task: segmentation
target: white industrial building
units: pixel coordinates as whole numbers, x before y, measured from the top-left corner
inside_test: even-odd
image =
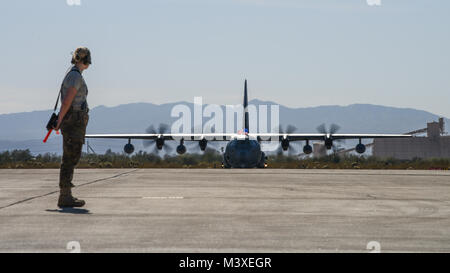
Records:
[[[426,128],[407,133],[410,134],[417,134],[426,132],[426,136],[417,136],[406,139],[374,139],[372,152],[374,156],[381,158],[411,159],[418,158],[426,159],[437,158],[450,158],[450,136],[444,134],[444,122],[441,118],[438,122],[432,122],[428,123]]]

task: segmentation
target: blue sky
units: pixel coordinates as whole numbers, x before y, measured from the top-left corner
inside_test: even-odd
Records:
[[[346,105],[356,103],[368,103],[422,109],[450,118],[450,79],[449,75],[450,53],[450,0],[382,0],[382,6],[370,6],[363,0],[153,0],[132,1],[81,0],[81,6],[70,6],[64,0],[18,1],[3,1],[0,11],[0,26],[2,62],[0,69],[0,114],[51,108],[70,59],[70,52],[80,44],[91,48],[94,65],[84,73],[89,89],[89,103],[91,107],[102,105],[110,106],[133,102],[165,103],[183,100],[192,102],[194,96],[202,96],[205,103],[236,104],[241,102],[244,79],[249,79],[249,97],[273,101],[292,107],[305,107],[321,105]]]

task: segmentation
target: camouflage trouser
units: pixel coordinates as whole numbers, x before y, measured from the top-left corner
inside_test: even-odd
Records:
[[[69,110],[64,118],[64,120],[61,127],[61,131],[63,136],[63,155],[60,170],[60,179],[59,184],[60,188],[70,188],[74,186],[72,183],[74,169],[78,163],[81,156],[82,147],[84,143],[84,139],[87,125],[89,119],[89,115],[85,112],[77,111],[73,111]]]

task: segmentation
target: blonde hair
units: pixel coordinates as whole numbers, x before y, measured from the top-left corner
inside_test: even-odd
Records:
[[[85,62],[90,62],[90,52],[88,48],[86,47],[79,47],[75,49],[75,50],[72,54],[71,64],[75,64],[82,61]]]

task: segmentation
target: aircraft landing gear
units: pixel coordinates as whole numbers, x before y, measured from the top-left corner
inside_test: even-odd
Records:
[[[257,166],[257,168],[267,168],[267,166],[268,166],[266,162],[267,158],[265,155],[264,151],[261,156],[261,159]]]
[[[231,166],[227,161],[225,157],[225,156],[224,154],[222,164],[222,168],[227,169],[231,168]]]

